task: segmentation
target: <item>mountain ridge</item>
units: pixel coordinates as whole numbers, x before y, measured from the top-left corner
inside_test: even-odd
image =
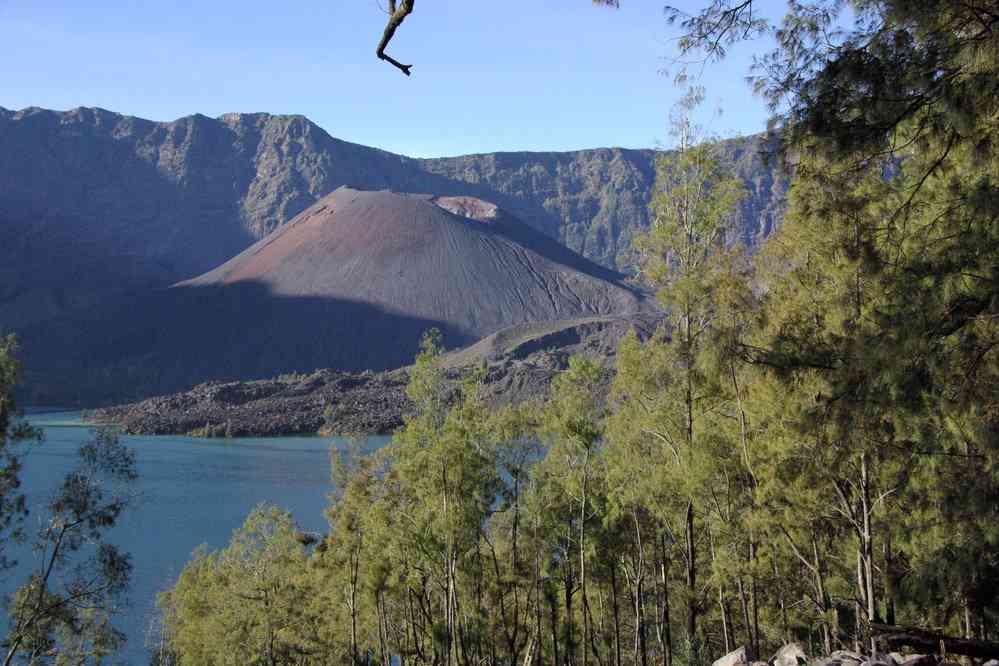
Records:
[[[647,202],[654,178],[654,150],[596,148],[573,152],[502,152],[440,158],[412,158],[336,138],[304,116],[229,112],[214,119],[198,113],[168,122],[151,121],[89,106],[62,112],[30,107],[18,111],[0,110],[0,142],[7,148],[0,156],[0,222],[9,241],[0,251],[0,328],[14,330],[124,294],[165,286],[197,275],[230,258],[342,185],[446,195],[469,195],[493,201],[529,225],[608,268],[628,271],[632,265],[630,238],[648,225]],[[730,141],[732,156],[754,194],[742,214],[742,237],[750,242],[769,232],[776,220],[782,194],[781,180],[754,155],[759,137]]]
[[[214,116],[197,112],[169,120],[158,120],[130,114],[118,112],[98,106],[78,106],[67,109],[53,109],[37,106],[30,106],[19,109],[14,109],[0,105],[0,115],[28,115],[36,113],[70,114],[80,112],[95,112],[130,120],[159,125],[171,125],[188,119],[200,117],[225,123],[246,118],[257,119],[285,119],[308,122],[338,141],[417,161],[435,161],[492,156],[527,155],[560,155],[572,153],[589,153],[601,151],[615,151],[645,153],[655,153],[657,149],[628,147],[608,144],[569,150],[508,150],[482,151],[425,157],[410,156],[384,148],[354,142],[336,137],[326,128],[310,119],[307,115],[294,113],[280,114],[263,111],[230,111]],[[762,137],[766,133],[760,132],[745,137]]]

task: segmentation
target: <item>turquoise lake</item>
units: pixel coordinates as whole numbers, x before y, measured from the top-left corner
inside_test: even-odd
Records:
[[[136,454],[139,477],[137,484],[138,499],[108,539],[132,554],[134,567],[129,605],[116,625],[128,635],[129,643],[119,657],[122,664],[148,664],[147,647],[149,628],[155,617],[155,595],[171,585],[196,547],[203,543],[214,549],[224,547],[251,509],[261,503],[275,504],[290,511],[304,531],[326,532],[327,526],[323,514],[330,489],[330,448],[345,443],[341,438],[308,437],[208,439],[168,436],[127,436],[124,441]],[[45,431],[45,441],[25,455],[22,485],[34,510],[28,520],[29,529],[43,514],[47,496],[75,462],[77,449],[90,435],[90,429],[75,412],[32,412],[26,417]],[[20,551],[20,567],[0,580],[0,592],[8,592],[24,575],[33,555]],[[388,441],[387,437],[370,437],[366,446],[379,446]]]

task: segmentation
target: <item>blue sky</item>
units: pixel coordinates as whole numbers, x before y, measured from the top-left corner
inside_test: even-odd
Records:
[[[277,3],[267,0],[0,0],[0,106],[16,109],[31,106],[61,109],[92,105],[156,120],[170,120],[197,112],[214,117],[230,111],[304,114],[338,138],[415,156],[435,156],[503,150],[566,150],[603,146],[646,147],[668,144],[667,115],[679,94],[665,73],[676,32],[664,22],[661,0],[623,0],[621,10],[590,6],[589,0],[421,0],[387,51],[399,60],[414,64],[412,79],[373,57],[384,23],[383,0],[305,0]],[[734,50],[726,62],[708,68],[701,78],[711,108],[721,107],[724,114],[710,121],[711,130],[722,136],[761,131],[768,113],[743,82],[752,52],[764,43]]]

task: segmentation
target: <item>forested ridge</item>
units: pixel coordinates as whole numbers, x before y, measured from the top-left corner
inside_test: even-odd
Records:
[[[458,389],[445,385],[439,336],[427,335],[406,389],[416,409],[386,448],[369,454],[354,448],[335,452],[328,535],[301,535],[290,515],[276,507],[259,507],[222,551],[199,550],[161,601],[163,621],[159,664],[512,664],[696,666],[744,645],[747,661],[766,659],[781,645],[798,640],[813,654],[884,650],[883,625],[914,627],[906,643],[923,651],[956,652],[961,644],[924,638],[944,634],[994,648],[999,614],[999,151],[999,13],[992,4],[943,0],[831,1],[792,5],[778,33],[778,49],[761,60],[757,88],[785,110],[779,140],[793,173],[783,225],[756,253],[736,242],[735,212],[746,191],[720,158],[718,143],[703,139],[683,114],[674,123],[680,149],[658,158],[650,230],[635,240],[640,277],[657,292],[667,317],[657,336],[621,343],[608,401],[596,389],[607,370],[579,357],[556,379],[547,401],[499,410],[485,406],[474,371]],[[712,1],[701,14],[679,19],[690,35],[681,46],[716,56],[733,40],[761,29],[752,2]],[[853,30],[830,37],[847,3],[852,10]]]

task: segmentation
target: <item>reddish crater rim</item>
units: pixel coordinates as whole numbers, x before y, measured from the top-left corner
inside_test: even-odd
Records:
[[[431,199],[432,203],[453,214],[488,224],[496,221],[499,217],[500,209],[496,204],[471,196],[444,196]]]

